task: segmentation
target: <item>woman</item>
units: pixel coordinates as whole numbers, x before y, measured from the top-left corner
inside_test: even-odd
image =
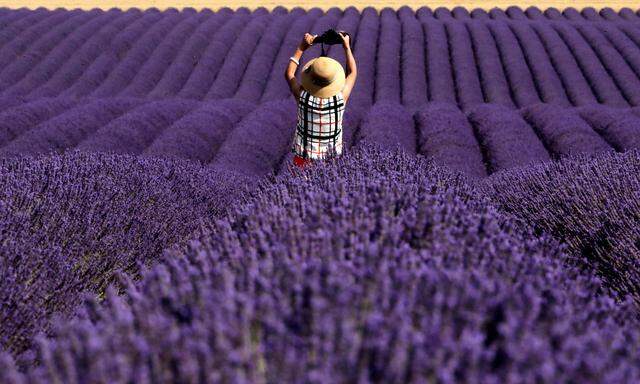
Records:
[[[342,154],[342,118],[345,106],[355,83],[357,73],[355,60],[351,50],[349,35],[341,34],[347,60],[347,71],[346,75],[340,63],[333,58],[321,56],[309,61],[303,66],[300,85],[296,79],[295,72],[299,64],[299,60],[306,49],[311,46],[316,35],[306,34],[288,63],[285,75],[291,91],[298,103],[298,121],[293,142],[294,164],[301,167],[315,160],[331,158]]]

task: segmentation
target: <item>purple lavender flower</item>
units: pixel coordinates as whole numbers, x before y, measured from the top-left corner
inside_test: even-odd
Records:
[[[39,338],[35,356],[42,364],[17,373],[8,357],[0,358],[3,378],[24,378],[34,383],[52,380],[94,382],[153,380],[165,382],[206,381],[288,382],[427,381],[505,382],[510,381],[636,381],[640,376],[637,348],[640,342],[637,317],[627,301],[618,303],[596,277],[571,265],[572,259],[548,236],[537,236],[500,213],[458,174],[449,172],[424,159],[403,152],[375,151],[363,146],[340,158],[299,172],[271,178],[260,184],[252,197],[213,223],[187,246],[173,247],[164,254],[162,263],[145,271],[137,284],[124,275],[119,279],[122,295],[109,288],[103,303],[88,298],[75,319],[55,326],[52,339]]]

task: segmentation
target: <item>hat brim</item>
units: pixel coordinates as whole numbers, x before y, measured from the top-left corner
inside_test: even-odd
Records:
[[[301,80],[302,86],[312,95],[318,97],[325,98],[333,96],[339,93],[344,88],[345,80],[345,74],[342,67],[338,62],[338,70],[334,79],[330,84],[323,86],[314,84],[310,75],[305,70],[318,58],[314,58],[306,63],[302,69]]]

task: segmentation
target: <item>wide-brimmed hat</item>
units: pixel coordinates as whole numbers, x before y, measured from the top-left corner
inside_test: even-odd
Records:
[[[301,79],[302,86],[312,95],[323,98],[331,97],[337,94],[343,89],[345,82],[345,74],[342,66],[339,62],[332,58],[324,56],[320,56],[309,61],[305,64],[302,70]]]

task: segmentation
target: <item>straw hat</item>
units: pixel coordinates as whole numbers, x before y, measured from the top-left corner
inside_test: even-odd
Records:
[[[321,56],[307,62],[302,69],[301,80],[302,85],[311,95],[323,98],[327,98],[336,95],[343,89],[345,82],[345,74],[341,64],[333,58]]]

